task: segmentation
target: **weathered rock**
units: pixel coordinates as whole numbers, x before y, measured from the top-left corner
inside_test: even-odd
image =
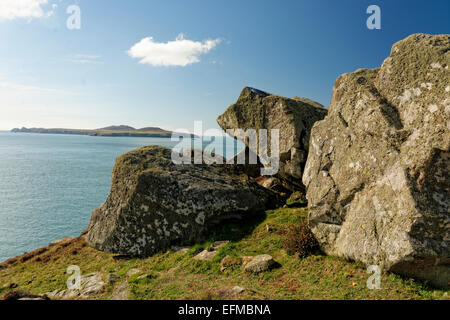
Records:
[[[128,276],[126,277],[131,277],[137,274],[141,273],[141,270],[136,268],[133,268],[129,270],[126,275]]]
[[[281,180],[275,177],[263,176],[258,177],[254,180],[260,185],[263,187],[272,191],[279,194],[282,198],[286,198],[289,193],[290,195],[291,191],[287,188],[286,188]]]
[[[246,291],[246,288],[239,286],[233,286],[231,287],[225,287],[218,289],[217,294],[218,297],[222,299],[231,298],[242,293]]]
[[[110,195],[102,206],[94,211],[85,236],[89,245],[103,251],[141,256],[147,256],[169,248],[173,245],[188,245],[208,232],[210,228],[226,219],[243,217],[259,213],[272,206],[276,206],[280,200],[276,194],[259,186],[246,175],[231,173],[228,165],[184,164],[174,164],[171,159],[171,150],[156,145],[135,150],[118,157],[114,168]]]
[[[219,249],[229,243],[229,241],[216,241],[208,248],[202,251],[194,257],[195,260],[208,261],[212,261],[217,254]]]
[[[251,261],[246,264],[244,268],[245,271],[253,273],[258,273],[270,270],[271,267],[275,265],[275,262],[272,256],[265,254],[261,255],[259,255],[252,258]]]
[[[185,254],[192,248],[188,246],[172,246],[171,249],[172,251],[177,252],[184,255]]]
[[[217,254],[218,253],[217,251],[213,251],[203,250],[194,257],[195,260],[206,261],[212,261]]]
[[[10,291],[3,296],[3,300],[30,300],[37,301],[46,300],[50,300],[48,296],[46,295],[38,295],[32,294],[29,292],[22,290],[12,290],[14,291]]]
[[[230,243],[230,241],[215,241],[215,242],[211,244],[211,246],[207,249],[211,251],[216,251]]]
[[[78,238],[76,237],[67,237],[63,238],[56,240],[50,242],[49,245],[49,246],[53,246],[59,244],[73,241],[74,240]]]
[[[245,130],[252,129],[258,130],[263,129],[268,129],[268,141],[270,141],[270,129],[279,129],[279,139],[280,165],[278,176],[283,179],[292,190],[304,190],[301,179],[308,152],[310,131],[315,122],[324,118],[328,110],[319,104],[306,99],[297,98],[291,99],[266,93],[255,89],[246,87],[242,91],[240,96],[236,103],[230,106],[217,120],[222,129],[241,129]],[[270,154],[270,143],[268,143],[268,151]],[[244,144],[249,142],[244,139]],[[235,138],[242,138],[235,135]]]
[[[80,287],[79,289],[75,289],[55,290],[44,294],[48,297],[52,299],[60,299],[64,300],[71,299],[87,299],[92,296],[96,295],[102,292],[104,288],[105,284],[101,273],[97,272],[81,276]]]
[[[328,116],[322,121],[316,123],[312,129],[309,156],[303,177],[309,203],[309,221],[313,232],[326,253],[362,262],[368,265],[377,264],[384,269],[428,280],[433,284],[447,286],[450,280],[450,43],[450,35],[436,36],[417,34],[396,43],[381,68],[373,70],[360,70],[340,76],[336,82]]]

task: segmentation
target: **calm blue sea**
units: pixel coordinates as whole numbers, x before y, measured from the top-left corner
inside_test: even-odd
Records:
[[[101,137],[70,135],[54,135],[0,132],[0,262],[8,258],[13,257],[46,245],[53,240],[68,236],[77,236],[87,227],[92,210],[100,206],[105,200],[109,192],[113,165],[116,157],[123,153],[145,145],[160,145],[173,148],[177,143],[167,138]],[[235,153],[232,150],[233,140],[227,138],[225,142],[227,146],[227,158]],[[219,139],[216,144],[223,143]]]

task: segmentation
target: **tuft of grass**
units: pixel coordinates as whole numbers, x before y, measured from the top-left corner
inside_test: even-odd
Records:
[[[284,247],[289,254],[293,255],[297,255],[301,258],[307,257],[309,255],[316,253],[320,250],[319,244],[313,234],[309,226],[307,221],[303,221],[289,226],[285,235]]]

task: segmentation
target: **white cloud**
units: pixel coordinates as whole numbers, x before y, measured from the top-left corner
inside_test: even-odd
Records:
[[[181,66],[183,67],[200,61],[199,56],[207,53],[214,48],[220,43],[220,39],[210,40],[206,40],[202,42],[185,39],[183,34],[181,32],[175,40],[164,43],[155,42],[153,37],[144,38],[139,42],[132,46],[128,53],[131,57],[141,59],[139,63],[152,65],[153,66]]]
[[[53,3],[51,11],[46,12],[45,9],[42,7],[48,4],[48,0],[0,0],[0,20],[11,20],[17,18],[27,18],[27,19],[48,17],[53,15],[54,11],[57,7],[57,5]]]

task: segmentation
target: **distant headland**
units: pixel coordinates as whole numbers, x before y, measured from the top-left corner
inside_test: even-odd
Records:
[[[52,134],[60,134],[83,135],[95,136],[118,137],[171,137],[172,131],[165,130],[158,127],[147,127],[139,129],[134,128],[130,126],[124,125],[114,125],[106,127],[97,129],[75,129],[53,128],[49,129],[41,128],[24,128],[26,127],[12,129],[11,132],[29,133]]]

